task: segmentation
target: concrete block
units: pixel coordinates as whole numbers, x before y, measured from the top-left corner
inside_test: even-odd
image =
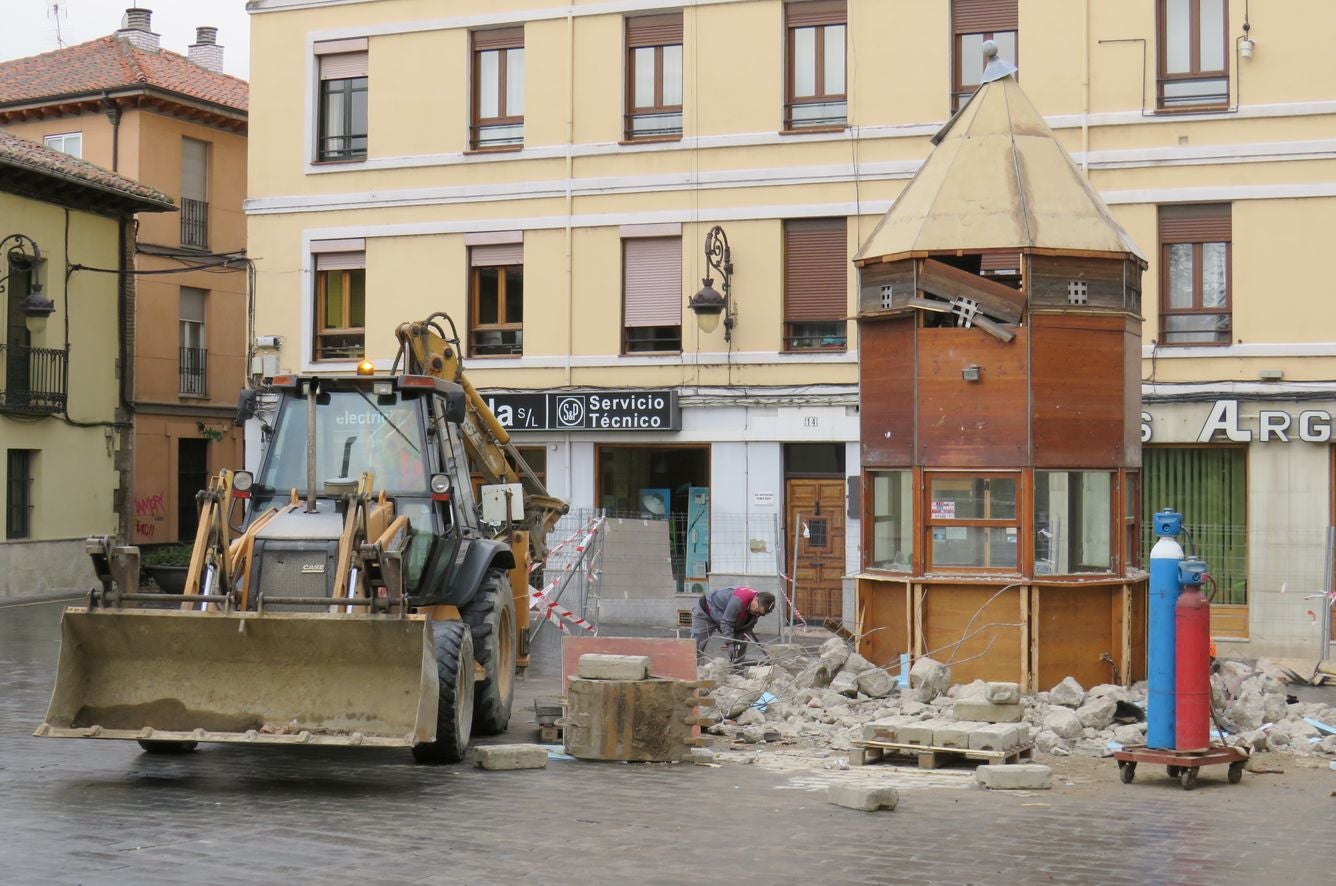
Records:
[[[884,698],[888,696],[895,690],[897,683],[896,678],[883,669],[874,668],[860,673],[857,678],[857,686],[859,691],[872,698]]]
[[[1011,750],[1020,744],[1018,726],[1011,724],[975,724],[978,726],[969,734],[968,748],[972,750],[998,751],[1003,752]]]
[[[932,719],[906,724],[900,728],[898,743],[914,745],[931,746],[934,740],[934,733],[938,729],[948,725],[948,721]]]
[[[977,729],[989,724],[967,721],[955,721],[934,729],[933,734],[933,745],[937,747],[959,749],[963,750],[969,748],[971,735]]]
[[[961,700],[954,703],[954,712],[956,719],[979,721],[991,723],[1020,723],[1023,717],[1023,706],[1019,704],[997,704],[985,701]]]
[[[892,787],[871,787],[848,784],[832,784],[828,789],[828,803],[856,810],[871,812],[883,808],[894,811],[898,802],[898,791]]]
[[[987,788],[995,790],[1045,790],[1051,788],[1052,774],[1048,766],[1040,764],[1012,764],[1010,765],[982,765],[976,768],[976,781]]]
[[[840,694],[851,698],[856,696],[859,690],[856,675],[847,671],[841,671],[833,677],[830,686],[831,690]]]
[[[649,676],[650,660],[649,656],[623,655],[615,655],[591,653],[580,656],[578,663],[578,676],[582,679],[613,680],[644,680]]]
[[[1050,706],[1043,720],[1043,728],[1053,732],[1064,739],[1074,739],[1082,737],[1084,729],[1075,711],[1069,708],[1056,706]]]
[[[504,744],[502,745],[484,745],[475,747],[472,752],[474,761],[477,766],[486,770],[495,771],[545,768],[548,758],[546,749],[541,746],[533,744]]]
[[[894,716],[863,724],[863,740],[895,743],[900,741],[899,735],[902,728],[907,725],[920,722],[917,718],[902,716]]]
[[[985,685],[984,700],[996,704],[1018,704],[1020,699],[1020,688],[1017,683],[997,682],[990,682]]]

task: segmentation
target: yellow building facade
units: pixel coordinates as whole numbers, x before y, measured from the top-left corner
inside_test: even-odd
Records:
[[[123,533],[130,488],[128,385],[121,363],[127,305],[133,304],[133,280],[116,272],[130,265],[123,244],[133,245],[133,214],[170,212],[174,208],[168,196],[31,142],[0,133],[0,315],[4,316],[0,346],[0,449],[4,459],[0,501],[6,532],[0,543],[0,597],[89,589],[96,581],[82,544],[88,535]]]
[[[128,11],[121,28],[104,37],[37,56],[0,63],[0,124],[6,131],[80,157],[174,197],[181,212],[141,218],[134,266],[138,276],[134,321],[138,335],[133,356],[134,492],[128,501],[130,541],[141,545],[191,540],[196,522],[195,494],[219,468],[236,467],[242,460],[242,432],[232,424],[236,403],[247,374],[249,272],[245,254],[246,83],[221,72],[223,47],[217,43],[216,27],[200,27],[187,56],[162,47],[148,8],[136,7]]]
[[[1336,339],[1328,333],[1334,309],[1307,278],[1336,209],[1335,61],[1321,43],[1336,23],[1336,6],[1316,0],[1246,13],[1244,0],[960,0],[910,4],[868,0],[699,0],[693,3],[512,0],[442,5],[399,0],[253,1],[248,233],[257,261],[257,361],[268,370],[348,372],[362,355],[390,367],[395,323],[444,310],[456,321],[470,375],[537,459],[551,489],[580,508],[684,515],[671,549],[678,588],[796,575],[800,613],[855,621],[849,590],[875,503],[858,500],[858,285],[848,262],[928,154],[929,140],[978,83],[984,39],[1018,65],[1020,85],[1150,262],[1143,286],[1144,507],[1182,509],[1220,584],[1217,634],[1256,654],[1299,655],[1317,649],[1321,613],[1301,597],[1321,587],[1325,529],[1332,521],[1332,413],[1336,406]],[[725,275],[702,246],[717,225],[727,242],[727,304],[722,322],[691,310],[698,289],[722,293]],[[687,528],[706,506],[710,531],[704,545]]]

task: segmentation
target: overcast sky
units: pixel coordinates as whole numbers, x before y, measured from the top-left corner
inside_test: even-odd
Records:
[[[248,77],[249,57],[249,17],[245,11],[245,0],[113,0],[0,0],[3,24],[0,28],[0,61],[40,54],[59,48],[55,7],[59,6],[59,38],[67,47],[113,33],[118,29],[125,9],[135,6],[152,10],[152,30],[161,36],[161,47],[185,55],[195,39],[195,27],[206,25],[218,27],[218,43],[224,47],[224,71],[244,79]]]

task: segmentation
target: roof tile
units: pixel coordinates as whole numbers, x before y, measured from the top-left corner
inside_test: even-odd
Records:
[[[130,180],[97,165],[0,130],[0,168],[7,166],[36,171],[104,191],[110,191],[131,198],[156,204],[162,209],[175,208],[172,198],[159,190]]]

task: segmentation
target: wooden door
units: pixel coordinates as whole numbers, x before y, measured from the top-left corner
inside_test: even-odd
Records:
[[[842,615],[842,581],[845,570],[845,481],[841,479],[795,479],[786,481],[786,571],[796,570],[796,609],[810,623],[818,623],[827,618],[839,619]],[[794,546],[796,540],[797,546],[795,570]]]

